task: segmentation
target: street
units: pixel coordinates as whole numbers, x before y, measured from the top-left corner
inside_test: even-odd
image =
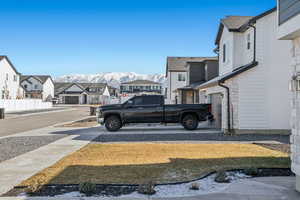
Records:
[[[36,113],[32,115],[26,116],[22,116],[9,119],[0,120],[0,137],[6,136],[27,131],[46,127],[51,126],[57,124],[80,119],[89,115],[89,112],[88,107],[72,107],[72,108],[64,110],[52,112],[44,113]]]

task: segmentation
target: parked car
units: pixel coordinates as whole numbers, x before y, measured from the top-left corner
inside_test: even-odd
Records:
[[[213,120],[213,117],[211,113],[211,104],[187,104],[169,105],[165,105],[164,101],[164,97],[161,95],[148,95],[146,96],[136,96],[121,104],[108,105],[102,106],[97,109],[97,120],[99,124],[104,124],[108,131],[118,131],[123,125],[131,123],[181,123],[184,128],[188,130],[196,130],[200,121]]]

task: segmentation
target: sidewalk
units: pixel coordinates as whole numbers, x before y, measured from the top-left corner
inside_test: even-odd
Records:
[[[99,135],[96,130],[92,128],[88,132],[84,129],[79,129],[53,128],[49,127],[49,128],[40,129],[22,133],[20,133],[13,136],[31,136],[38,135],[36,136],[47,135],[53,135],[53,131],[54,132],[60,131],[62,135],[64,131],[69,130],[67,136],[61,139],[47,145],[39,148],[6,161],[0,163],[0,194],[7,192],[22,181],[25,180],[40,171],[54,164],[59,160],[69,154],[78,150],[87,144]],[[70,134],[71,130],[76,130],[76,134]]]

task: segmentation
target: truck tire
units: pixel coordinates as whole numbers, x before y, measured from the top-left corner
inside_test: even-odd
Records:
[[[114,115],[109,117],[105,120],[105,126],[108,131],[113,132],[117,131],[122,127],[122,123],[119,117]]]
[[[195,115],[191,114],[187,114],[187,115],[183,117],[182,122],[182,126],[187,130],[196,130],[198,126],[199,123],[197,117]]]

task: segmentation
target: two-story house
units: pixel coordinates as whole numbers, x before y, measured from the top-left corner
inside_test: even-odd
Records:
[[[54,96],[54,83],[50,75],[22,75],[21,78],[20,83],[23,88],[24,88],[25,92],[25,98],[41,99],[44,101],[52,101],[52,99]]]
[[[287,41],[281,41],[277,39],[277,13],[276,8],[274,8],[254,17],[244,16],[229,16],[221,20],[215,43],[217,47],[216,51],[219,53],[219,76],[199,86],[199,88],[206,96],[205,101],[200,103],[212,103],[215,116],[221,117],[221,127],[225,132],[248,133],[262,133],[271,132],[290,133],[289,117],[291,112],[290,101],[291,93],[287,90],[290,77],[290,70],[284,67],[290,59],[290,55],[291,43]]]
[[[0,56],[0,99],[18,99],[23,98],[23,90],[20,86],[19,84],[20,78],[20,74],[16,69],[12,63],[7,56]]]
[[[109,97],[113,97],[118,95],[118,92],[116,88],[106,85],[108,84],[102,83],[68,83],[64,82],[62,83],[56,82],[55,85],[55,96],[59,98],[59,103],[64,104],[104,104],[108,102],[109,101]]]
[[[187,76],[187,86],[180,88],[177,89],[178,103],[181,104],[196,104],[200,102],[200,95],[199,90],[197,87],[205,82],[210,80],[218,76],[218,58],[216,57],[214,58],[204,59],[200,62],[187,62],[186,66]]]
[[[120,93],[122,94],[126,93],[133,94],[161,94],[162,92],[162,86],[160,83],[148,80],[133,80],[135,81],[125,82],[121,83],[120,89]]]
[[[292,92],[292,111],[291,120],[292,130],[292,134],[290,138],[291,142],[291,149],[292,169],[296,176],[296,188],[300,193],[300,1],[296,0],[278,0],[278,38],[281,40],[288,40],[292,41],[292,46],[290,51],[292,56],[291,62],[282,63],[281,67],[287,70],[291,70],[290,81],[291,79],[290,89]]]
[[[166,70],[166,82],[165,93],[166,103],[171,104],[175,104],[179,103],[179,99],[177,91],[178,88],[180,88],[184,87],[188,85],[187,78],[187,63],[190,62],[201,62],[206,59],[210,59],[212,57],[167,57]]]

